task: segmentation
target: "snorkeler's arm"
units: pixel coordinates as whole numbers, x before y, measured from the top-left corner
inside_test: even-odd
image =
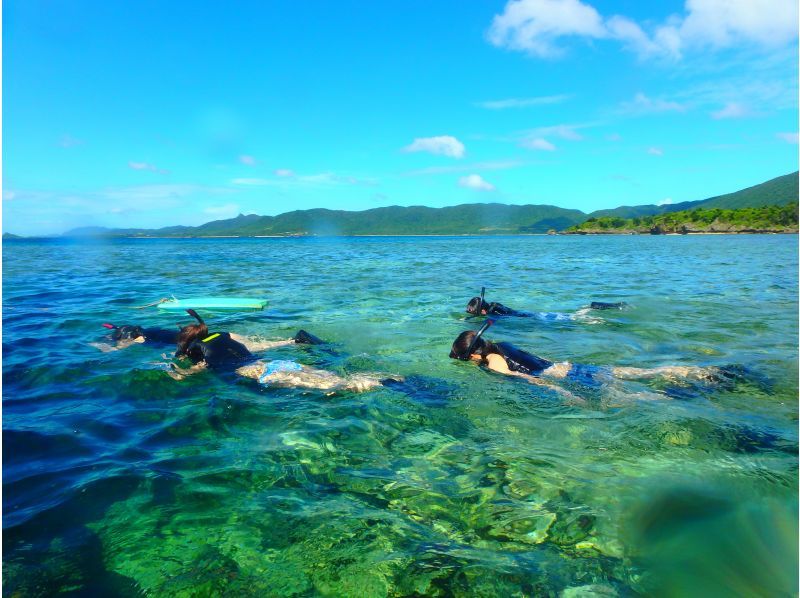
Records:
[[[491,354],[487,356],[487,366],[492,370],[501,373],[522,378],[532,384],[546,387],[572,400],[583,401],[570,392],[557,385],[547,382],[538,377],[518,372],[513,371],[509,369],[505,360],[502,356],[495,354]]]
[[[170,363],[170,368],[167,372],[169,376],[176,380],[183,380],[186,376],[195,374],[205,369],[207,364],[203,361],[186,368],[181,368],[174,363]]]
[[[107,343],[89,343],[89,345],[96,348],[105,353],[115,351],[126,348],[135,343],[139,344],[144,343],[146,339],[140,336],[134,339],[128,339],[117,341],[116,345],[112,345]]]
[[[545,381],[540,378],[526,374],[512,373],[524,378],[529,383],[545,387],[568,399],[572,402],[582,404],[586,404],[585,400],[569,391],[557,385]]]

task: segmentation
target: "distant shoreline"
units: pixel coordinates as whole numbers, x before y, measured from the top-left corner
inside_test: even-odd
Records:
[[[678,233],[672,232],[655,234],[630,232],[579,232],[549,233],[523,233],[489,234],[472,233],[462,234],[366,234],[344,235],[260,235],[246,236],[242,235],[176,236],[36,236],[29,237],[17,236],[2,239],[6,242],[40,240],[101,241],[106,241],[119,239],[134,240],[153,240],[157,239],[182,240],[211,239],[321,239],[344,238],[420,238],[471,237],[475,238],[512,237],[545,237],[566,236],[573,237],[592,236],[623,237],[627,236],[646,237],[669,236],[720,236],[727,235],[734,236],[773,235],[797,235],[799,231],[776,231],[742,232],[731,231],[727,232],[696,232]]]

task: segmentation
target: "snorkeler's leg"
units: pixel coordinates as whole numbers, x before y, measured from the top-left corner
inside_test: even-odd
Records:
[[[324,341],[302,329],[296,333],[293,339],[295,343],[300,344],[308,344],[315,345],[324,344]]]
[[[611,368],[612,375],[617,378],[624,379],[644,379],[657,377],[661,377],[669,379],[703,379],[708,377],[712,372],[714,368],[707,368],[696,366],[662,366],[653,368],[617,367]]]
[[[294,338],[278,340],[261,340],[251,337],[247,337],[233,333],[229,333],[232,339],[242,344],[252,353],[294,344],[295,342]]]

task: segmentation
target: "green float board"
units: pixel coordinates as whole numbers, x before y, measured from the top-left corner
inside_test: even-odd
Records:
[[[241,297],[193,297],[195,298],[177,299],[171,299],[158,304],[158,309],[166,311],[183,311],[190,309],[209,311],[258,311],[263,310],[267,303],[265,299]]]

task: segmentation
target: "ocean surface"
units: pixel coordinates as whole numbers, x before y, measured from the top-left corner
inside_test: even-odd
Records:
[[[5,241],[2,254],[3,296],[3,596],[465,596],[796,595],[798,520],[798,236],[481,237],[128,240],[77,243],[64,240]],[[288,346],[267,354],[344,374],[372,372],[406,377],[403,385],[356,394],[279,389],[205,372],[177,382],[166,374],[172,350],[145,344],[105,354],[89,344],[103,340],[104,323],[173,327],[193,320],[138,307],[172,295],[181,298],[202,295],[259,296],[270,300],[264,312],[208,316],[210,328],[270,339],[287,338],[302,328],[331,343],[316,347]],[[637,380],[585,386],[571,380],[560,384],[576,398],[447,358],[451,343],[461,331],[481,326],[463,308],[485,285],[487,298],[521,310],[567,313],[568,319],[502,318],[485,334],[556,361],[612,366],[726,366],[734,377],[710,380]],[[592,301],[625,301],[624,310],[583,310]]]

